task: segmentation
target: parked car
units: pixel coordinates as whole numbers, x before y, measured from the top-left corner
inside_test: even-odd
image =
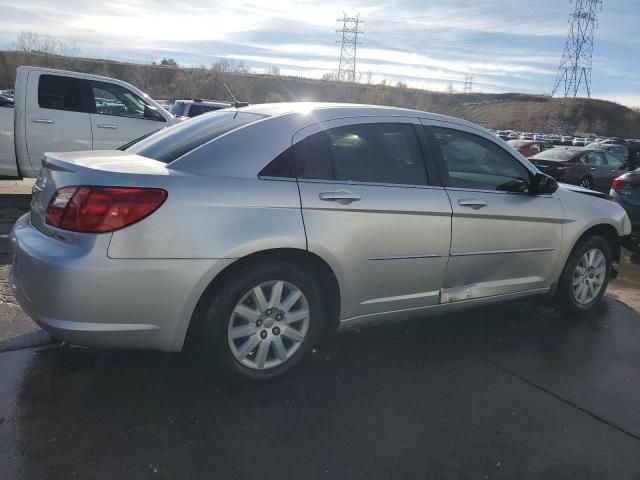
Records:
[[[510,140],[506,143],[508,143],[518,150],[522,155],[526,157],[530,157],[548,149],[554,148],[553,145],[549,144],[545,142],[538,141],[520,140]]]
[[[560,144],[565,146],[569,146],[573,145],[573,139],[575,139],[571,136],[566,136],[566,135],[561,137]]]
[[[563,138],[559,135],[551,134],[545,136],[547,143],[551,143],[553,145],[560,145],[561,143],[561,138]]]
[[[230,102],[226,102],[198,99],[194,99],[192,100],[176,100],[176,101],[171,108],[171,113],[177,117],[191,118],[205,113],[230,107],[234,105]]]
[[[579,147],[585,146],[590,143],[591,143],[591,140],[581,137],[574,137],[572,141],[572,145],[575,146],[581,146]]]
[[[591,143],[587,145],[587,148],[598,149],[606,151],[618,156],[623,162],[627,162],[629,158],[629,149],[626,144],[621,144],[617,142],[604,142],[600,143]]]
[[[508,134],[509,139],[518,139],[520,138],[520,134],[516,132],[512,132]]]
[[[13,108],[0,107],[0,176],[13,176],[36,177],[41,167],[41,161],[45,151],[65,151],[114,149],[134,139],[174,123],[176,119],[148,96],[130,84],[116,79],[81,73],[26,66],[17,68],[16,91]]]
[[[588,189],[592,189],[602,192],[609,192],[612,180],[625,170],[626,164],[617,156],[606,151],[575,147],[549,149],[528,159],[539,169],[554,178],[558,181],[581,186]]]
[[[624,174],[613,180],[610,193],[611,198],[620,204],[626,211],[630,219],[632,226],[632,235],[624,240],[624,246],[637,253],[640,253],[640,170],[636,170]]]
[[[34,190],[31,212],[19,219],[10,234],[15,250],[10,283],[16,298],[35,321],[55,337],[79,345],[180,350],[188,336],[225,371],[248,380],[267,380],[285,373],[310,351],[324,332],[420,314],[433,313],[538,295],[550,295],[565,308],[584,313],[600,301],[620,252],[620,239],[632,230],[621,206],[577,187],[561,187],[486,130],[467,121],[412,110],[363,105],[284,103],[223,110],[198,117],[153,134],[122,151],[48,153]]]

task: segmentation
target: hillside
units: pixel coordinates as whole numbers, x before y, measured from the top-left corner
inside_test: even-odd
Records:
[[[225,82],[240,100],[256,103],[280,101],[328,101],[379,104],[419,109],[464,118],[494,129],[511,129],[554,133],[572,133],[576,131],[596,132],[601,135],[640,138],[640,113],[616,103],[598,100],[554,98],[522,94],[452,94],[380,85],[354,84],[294,77],[252,74],[235,71],[227,65],[214,65],[210,68],[190,69],[153,65],[144,65],[43,54],[8,51],[0,51],[0,88],[9,88],[15,83],[15,68],[20,65],[33,65],[64,69],[115,77],[136,85],[154,98],[174,99],[198,97],[217,99],[228,99],[224,86]]]

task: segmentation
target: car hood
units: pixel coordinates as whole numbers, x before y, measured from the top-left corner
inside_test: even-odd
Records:
[[[559,187],[564,190],[570,191],[605,199],[609,199],[610,197],[608,194],[592,190],[579,186],[570,184],[562,183],[558,183]]]

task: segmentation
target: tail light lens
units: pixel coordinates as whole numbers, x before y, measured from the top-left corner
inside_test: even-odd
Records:
[[[611,188],[624,194],[630,194],[632,189],[640,185],[640,182],[635,181],[619,177],[612,181]]]
[[[59,188],[50,201],[46,213],[46,223],[52,226],[73,231],[89,233],[100,233],[113,231],[130,225],[143,219],[160,207],[167,197],[167,193],[164,189],[129,187],[78,186]]]

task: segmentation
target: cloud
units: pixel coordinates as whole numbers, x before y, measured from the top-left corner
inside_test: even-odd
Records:
[[[270,65],[279,65],[283,73],[291,71],[298,75],[316,77],[338,68],[337,20],[343,13],[360,14],[364,21],[358,58],[359,72],[373,71],[374,78],[406,82],[413,86],[433,88],[451,82],[461,82],[468,71],[474,73],[474,88],[486,91],[511,91],[541,92],[550,90],[568,31],[567,18],[573,6],[552,0],[513,0],[506,2],[499,0],[451,0],[447,1],[401,0],[386,3],[372,0],[327,0],[323,2],[312,0],[233,0],[109,0],[105,2],[88,2],[84,0],[22,0],[18,2],[0,1],[0,41],[8,47],[20,30],[50,34],[65,40],[74,41],[85,56],[107,56],[117,59],[156,59],[169,55],[186,65],[207,65],[222,57],[244,59],[250,68],[260,69]],[[594,93],[600,89],[632,102],[640,67],[630,62],[632,48],[639,43],[636,23],[639,7],[637,0],[618,0],[616,4],[606,3],[599,17],[594,62]]]

